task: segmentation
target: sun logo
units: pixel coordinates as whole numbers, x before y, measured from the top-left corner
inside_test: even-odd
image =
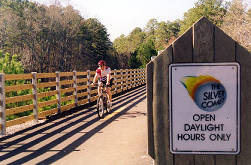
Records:
[[[181,82],[187,90],[188,93],[192,99],[200,109],[210,112],[215,111],[221,108],[224,104],[225,103],[227,94],[225,88],[220,81],[213,77],[209,75],[200,75],[198,76],[186,76],[184,77],[180,80]]]

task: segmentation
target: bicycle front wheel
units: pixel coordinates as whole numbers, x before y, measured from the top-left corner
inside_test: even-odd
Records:
[[[103,118],[104,112],[104,104],[103,97],[99,97],[97,101],[97,110],[98,116],[99,118]]]
[[[109,99],[107,99],[107,108],[106,109],[107,110],[107,113],[110,113],[112,108]],[[107,97],[108,98],[108,97]]]

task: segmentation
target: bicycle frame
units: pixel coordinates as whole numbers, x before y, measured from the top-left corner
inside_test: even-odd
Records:
[[[108,95],[106,91],[106,85],[104,84],[100,84],[99,88],[100,87],[101,88],[100,91],[100,95],[98,96],[97,103],[97,111],[99,118],[103,118],[104,112],[105,108],[106,110],[106,112],[109,113],[111,108],[111,107],[108,106],[108,101],[109,103],[108,96]]]

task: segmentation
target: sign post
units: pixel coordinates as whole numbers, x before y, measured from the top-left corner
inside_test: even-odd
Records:
[[[169,96],[170,138],[170,149],[173,154],[238,154],[240,151],[240,67],[238,63],[189,63],[183,64],[171,64],[169,67]]]

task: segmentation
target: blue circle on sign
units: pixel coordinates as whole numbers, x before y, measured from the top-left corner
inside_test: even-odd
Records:
[[[215,111],[221,108],[224,104],[226,100],[227,96],[227,94],[225,88],[221,83],[215,82],[207,82],[207,83],[200,85],[197,89],[194,96],[194,100],[197,106],[202,110],[209,112]]]

